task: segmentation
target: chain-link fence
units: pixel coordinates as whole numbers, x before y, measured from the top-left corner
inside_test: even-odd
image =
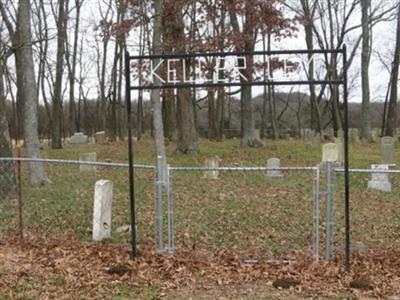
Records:
[[[344,249],[344,223],[343,170],[330,163],[313,167],[179,167],[163,166],[160,162],[154,166],[135,164],[135,185],[138,244],[154,245],[160,253],[172,253],[180,247],[205,248],[214,251],[223,248],[234,248],[255,255],[287,255],[296,250],[309,251],[315,260],[323,257],[328,260]],[[25,233],[45,235],[72,235],[80,239],[91,240],[92,232],[94,184],[101,179],[112,180],[114,188],[112,208],[112,239],[128,242],[130,225],[128,165],[123,163],[53,160],[49,159],[35,160],[25,158],[15,159],[0,158],[0,228],[1,234],[15,234],[23,222]],[[362,251],[372,248],[392,247],[400,244],[400,204],[397,196],[400,191],[400,170],[352,169],[350,173],[351,198],[351,250]],[[53,184],[38,187],[30,185],[27,162],[41,161]],[[23,204],[17,200],[22,193]]]
[[[379,165],[377,169],[350,169],[350,231],[351,243],[350,248],[351,252],[365,252],[369,250],[379,250],[393,248],[398,248],[400,245],[400,202],[398,196],[400,192],[400,170],[396,170],[394,166],[386,165]],[[334,168],[332,176],[331,186],[332,192],[332,212],[331,216],[332,230],[332,236],[330,239],[330,253],[327,253],[327,258],[331,258],[335,254],[344,252],[344,236],[344,170],[339,168]]]
[[[297,250],[310,251],[315,259],[319,259],[319,167],[171,167],[167,166],[168,175],[164,183],[158,175],[156,205],[156,247],[158,251],[172,253],[175,247],[205,248],[213,250],[233,248],[258,256],[287,255]],[[164,174],[160,163],[157,174]]]
[[[0,158],[0,178],[3,178],[4,186],[7,193],[13,195],[13,189],[9,186],[17,186],[14,179],[18,173],[14,168],[20,161],[21,169],[21,190],[23,206],[22,216],[25,234],[36,234],[42,236],[70,235],[76,238],[88,241],[92,239],[92,230],[94,195],[95,183],[99,180],[111,180],[113,184],[112,223],[112,239],[117,241],[122,240],[127,242],[130,238],[129,232],[130,228],[129,199],[128,165],[124,163],[100,162],[45,159],[38,160],[23,158],[8,159]],[[137,223],[139,243],[154,243],[154,166],[135,164],[135,178],[137,213],[140,217]],[[19,209],[17,201],[4,201],[5,193],[2,191],[2,200],[0,204],[0,233],[10,235],[15,234],[18,227]],[[29,178],[29,168],[28,163],[38,163],[42,163],[52,184],[39,186],[31,185]]]
[[[16,163],[13,161],[9,161],[3,160],[5,161],[0,161],[0,199],[6,199],[13,198],[17,196],[17,182],[16,178],[17,176],[17,172]]]

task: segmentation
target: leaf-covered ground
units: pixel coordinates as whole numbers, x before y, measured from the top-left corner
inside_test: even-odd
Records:
[[[21,243],[16,237],[18,220],[16,201],[3,201],[0,205],[0,298],[13,299],[190,299],[233,299],[364,298],[385,298],[400,294],[400,204],[398,200],[400,176],[391,176],[393,193],[383,193],[366,189],[370,175],[351,175],[352,244],[355,250],[352,254],[352,271],[347,274],[343,272],[343,218],[342,175],[336,177],[335,212],[336,221],[335,242],[335,258],[333,262],[313,262],[310,255],[312,220],[312,174],[308,172],[286,172],[282,181],[267,181],[262,173],[221,174],[218,180],[205,179],[201,173],[174,173],[174,183],[176,255],[158,255],[154,250],[154,174],[150,171],[137,171],[136,184],[139,257],[132,261],[129,256],[129,233],[116,233],[115,229],[129,222],[127,173],[125,169],[98,168],[96,172],[79,172],[78,166],[46,165],[53,184],[48,187],[32,187],[23,180],[25,240]],[[300,141],[284,141],[268,142],[266,147],[261,149],[241,149],[238,139],[219,143],[201,141],[199,155],[183,156],[174,153],[173,145],[168,145],[168,162],[175,166],[201,166],[206,156],[219,155],[223,166],[263,166],[269,157],[280,157],[282,166],[315,166],[320,160],[320,144]],[[112,239],[99,244],[90,242],[94,182],[100,179],[110,179],[114,182],[113,229]],[[51,158],[77,159],[80,152],[96,151],[99,161],[125,162],[127,153],[125,144],[117,143],[112,145],[89,145],[78,148],[69,146],[62,150],[45,150],[45,156]],[[351,166],[367,168],[370,164],[379,162],[379,145],[351,145]],[[149,139],[135,144],[135,161],[154,165],[153,145]],[[323,221],[325,200],[321,198],[321,250],[323,254],[324,225]],[[323,177],[320,189],[324,189]]]

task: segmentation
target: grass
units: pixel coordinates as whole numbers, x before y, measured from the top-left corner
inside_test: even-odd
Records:
[[[312,213],[312,176],[311,172],[285,173],[282,181],[266,181],[263,173],[223,173],[218,180],[204,179],[200,173],[184,173],[176,172],[174,176],[175,228],[176,247],[200,247],[215,252],[221,249],[236,249],[245,253],[250,257],[289,255],[297,250],[308,251],[311,245]],[[112,230],[129,223],[128,179],[126,169],[111,169],[98,167],[96,172],[80,172],[78,166],[46,164],[46,169],[53,184],[45,187],[33,187],[28,184],[26,171],[23,176],[24,224],[27,231],[36,233],[44,238],[70,235],[85,243],[90,243],[94,183],[100,179],[111,179],[114,184],[113,219]],[[367,181],[371,175],[351,175],[352,239],[373,248],[391,247],[400,243],[400,204],[397,196],[400,191],[400,176],[391,176],[393,192],[389,193],[367,190]],[[205,140],[200,141],[200,154],[188,156],[175,154],[173,144],[167,145],[168,161],[172,166],[202,166],[206,157],[217,155],[221,158],[223,166],[265,166],[267,158],[280,157],[282,166],[316,166],[321,159],[321,144],[299,141],[268,141],[265,149],[241,148],[238,140],[233,139],[218,143]],[[154,245],[154,175],[152,171],[138,170],[136,174],[138,245]],[[78,159],[80,152],[96,152],[98,161],[126,162],[127,148],[123,142],[110,145],[86,145],[79,147],[66,146],[63,150],[46,149],[43,155],[48,158]],[[350,147],[351,167],[368,168],[370,164],[379,162],[380,150],[377,144],[365,145],[357,144]],[[13,235],[17,224],[16,203],[4,201],[0,204],[0,235],[7,236]],[[336,244],[343,245],[343,218],[342,175],[336,177]],[[154,165],[154,150],[150,139],[135,143],[135,162]],[[138,291],[122,284],[112,284],[105,289],[114,294],[113,299],[126,299]],[[141,290],[139,299],[159,299],[160,289],[153,287]],[[21,287],[17,282],[13,289],[23,296],[25,289],[30,290],[37,282],[24,281]],[[56,274],[48,280],[48,285],[54,288],[64,285],[65,278]],[[128,243],[130,235],[113,233],[111,243]],[[321,214],[324,215],[324,199],[321,203]],[[321,221],[321,233],[325,227]]]

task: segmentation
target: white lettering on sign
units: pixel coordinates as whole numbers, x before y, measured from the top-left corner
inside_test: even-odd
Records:
[[[177,73],[176,64],[177,63],[181,61],[178,59],[168,59],[167,62],[167,73],[168,83],[175,83],[173,84],[179,83],[179,81],[177,77]]]
[[[164,81],[156,72],[159,67],[164,63],[164,61],[162,58],[159,63],[158,63],[155,68],[153,65],[153,61],[151,61],[151,71],[150,69],[151,75],[151,82],[154,83],[154,77],[158,77],[156,78],[161,81],[163,83],[165,83],[165,79]]]
[[[293,55],[269,55],[257,54],[252,57],[251,63],[247,60],[248,56],[226,55],[217,56],[214,58],[209,58],[202,56],[189,58],[172,58],[168,59],[164,58],[154,62],[150,59],[150,68],[145,71],[144,80],[151,84],[163,85],[164,84],[197,84],[212,83],[214,84],[223,83],[258,81],[267,81],[287,79],[298,80],[308,80],[310,69],[313,73],[312,75],[315,81],[319,77],[323,79],[327,72],[324,63],[323,57],[313,55],[309,56]]]
[[[154,84],[157,79],[162,83],[174,84],[183,83],[204,83],[208,82],[221,83],[226,83],[232,80],[242,79],[248,82],[248,78],[241,72],[247,68],[246,57],[237,57],[233,63],[228,63],[228,59],[225,57],[217,57],[215,66],[211,72],[204,71],[203,68],[206,64],[205,60],[199,57],[194,59],[194,63],[188,63],[186,59],[173,58],[171,59],[161,59],[155,66],[152,60],[150,66],[149,82]],[[161,75],[163,69],[165,75]]]

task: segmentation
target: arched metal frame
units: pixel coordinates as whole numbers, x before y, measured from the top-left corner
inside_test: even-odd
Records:
[[[349,145],[348,122],[348,88],[347,65],[347,49],[345,44],[341,49],[309,50],[293,50],[271,51],[237,52],[196,53],[177,55],[158,55],[136,56],[130,56],[129,52],[125,53],[126,102],[128,118],[128,149],[130,197],[131,236],[132,252],[132,257],[136,257],[137,253],[136,232],[135,191],[133,157],[131,103],[131,90],[171,89],[205,87],[214,87],[221,86],[225,87],[234,86],[278,86],[301,85],[323,85],[327,84],[343,86],[344,122],[344,173],[345,223],[345,262],[344,267],[347,272],[350,270],[350,207],[349,202],[350,198],[349,177]],[[131,75],[130,71],[131,61],[135,61],[165,59],[186,59],[200,57],[252,56],[257,55],[295,55],[297,54],[342,54],[343,72],[342,78],[338,80],[319,80],[275,81],[224,82],[190,83],[173,83],[154,85],[131,86]]]

